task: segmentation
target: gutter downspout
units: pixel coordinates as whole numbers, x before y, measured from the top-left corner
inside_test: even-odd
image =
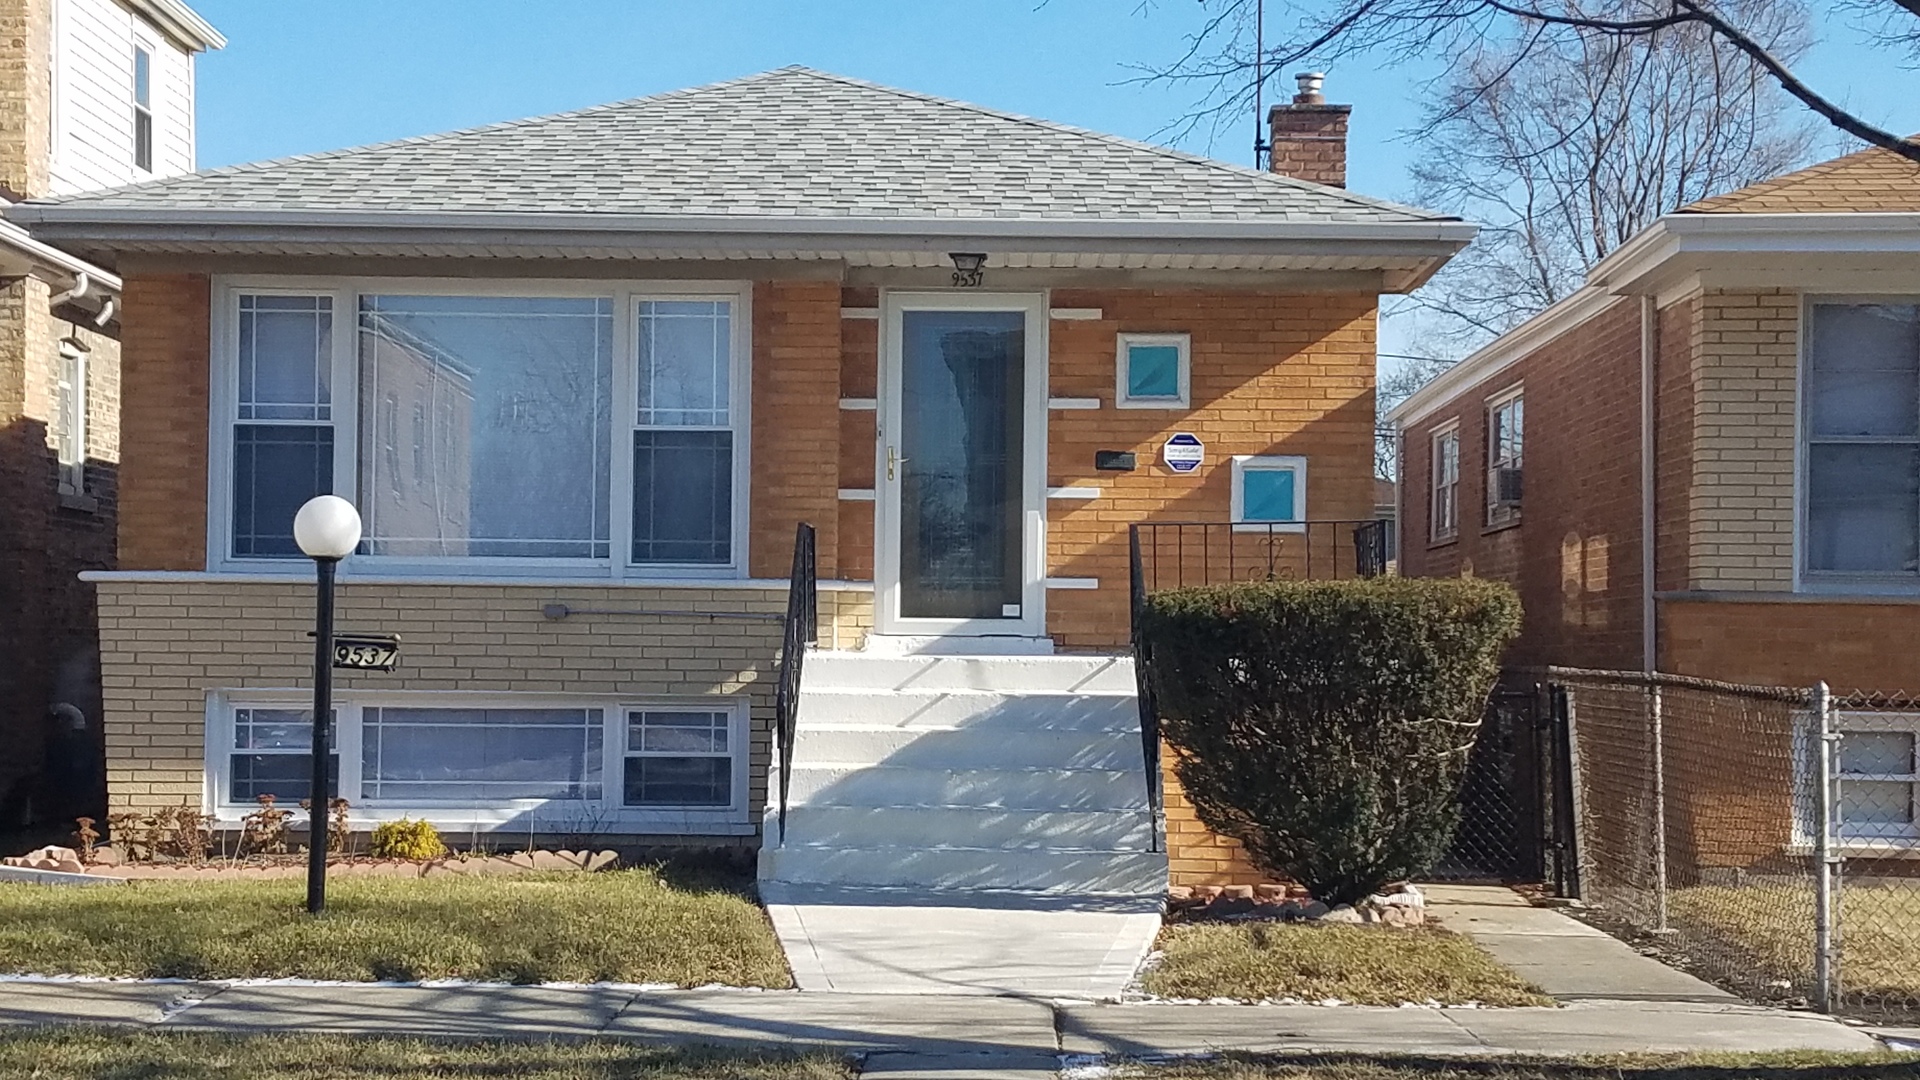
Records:
[[[1652,673],[1657,669],[1658,653],[1655,592],[1656,550],[1656,493],[1655,430],[1657,327],[1657,313],[1655,296],[1641,296],[1641,364],[1640,381],[1641,431],[1640,435],[1641,479],[1642,665],[1645,672]]]

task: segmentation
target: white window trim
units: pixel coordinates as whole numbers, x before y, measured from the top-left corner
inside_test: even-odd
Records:
[[[449,577],[603,578],[615,582],[671,581],[688,578],[727,580],[747,577],[752,427],[752,284],[747,282],[364,277],[217,276],[211,303],[207,570],[212,572],[307,577],[312,570],[303,559],[237,558],[232,555],[232,436],[238,388],[238,303],[240,294],[329,296],[334,306],[331,366],[335,493],[357,502],[359,462],[358,298],[362,295],[433,295],[613,298],[609,522],[610,556],[606,559],[549,559],[525,557],[349,557],[340,564],[340,578]],[[732,302],[732,428],[734,432],[732,554],[728,564],[632,564],[632,467],[636,390],[638,303],[648,299],[706,299]]]
[[[1794,588],[1796,592],[1831,595],[1920,595],[1920,573],[1897,572],[1875,573],[1811,570],[1807,565],[1808,553],[1807,533],[1810,522],[1810,449],[1813,442],[1807,418],[1811,314],[1815,305],[1920,304],[1920,293],[1909,291],[1881,294],[1802,294],[1800,306],[1795,355],[1793,556]]]
[[[1459,493],[1461,485],[1460,454],[1460,422],[1455,419],[1433,431],[1429,440],[1430,449],[1428,537],[1430,545],[1458,540],[1459,532]],[[1453,520],[1443,528],[1439,516],[1439,493],[1443,486],[1441,475],[1441,443],[1450,438],[1453,444],[1453,470],[1451,507]]]
[[[1523,403],[1524,387],[1515,385],[1487,399],[1484,413],[1485,429],[1484,512],[1486,528],[1497,528],[1517,524],[1522,518],[1521,506],[1502,507],[1496,503],[1497,492],[1496,470],[1503,467],[1520,468],[1524,472],[1524,411],[1521,426],[1522,450],[1520,454],[1510,459],[1499,458],[1493,418],[1496,412],[1517,403]]]
[[[1307,457],[1291,455],[1234,455],[1231,460],[1231,506],[1232,530],[1236,532],[1279,533],[1302,533],[1306,531],[1308,498],[1307,483]],[[1287,522],[1248,522],[1244,520],[1244,477],[1248,471],[1285,471],[1293,473],[1296,520]]]
[[[64,495],[83,496],[86,492],[86,470],[88,458],[88,415],[89,349],[76,341],[63,339],[58,346],[58,362],[63,370],[68,359],[73,360],[75,373],[71,389],[72,413],[55,418],[62,428],[58,435],[64,441],[69,435],[78,457],[73,461],[59,460],[58,490]]]
[[[160,136],[159,123],[158,88],[161,81],[157,76],[159,48],[148,36],[136,30],[132,36],[129,63],[128,103],[130,124],[128,149],[130,154],[129,164],[135,173],[151,177],[158,173]],[[137,54],[144,51],[148,59],[148,101],[143,107],[138,101]],[[148,131],[148,161],[143,167],[138,158],[137,117],[142,111],[146,114]]]
[[[1115,401],[1117,409],[1186,409],[1190,407],[1191,391],[1191,335],[1186,333],[1122,333],[1117,335]],[[1155,397],[1132,397],[1129,393],[1129,350],[1134,345],[1149,346],[1171,346],[1177,349],[1177,398]]]
[[[1842,854],[1853,856],[1905,857],[1920,855],[1920,819],[1905,826],[1883,826],[1864,830],[1848,829],[1840,819],[1841,795],[1848,777],[1839,774],[1839,753],[1837,745],[1833,757],[1836,782],[1832,796],[1834,831],[1833,842]],[[1812,851],[1816,832],[1812,810],[1817,793],[1814,786],[1819,768],[1814,752],[1816,722],[1813,712],[1801,710],[1794,713],[1793,746],[1794,771],[1792,844],[1797,851]],[[1902,711],[1835,711],[1832,728],[1843,735],[1847,732],[1895,731],[1912,732],[1920,744],[1920,712]],[[1915,779],[1905,781],[1920,789],[1920,774],[1913,774]],[[1852,776],[1856,780],[1874,780],[1881,776]],[[1920,790],[1916,791],[1916,802],[1920,804]]]
[[[404,817],[432,822],[453,843],[464,833],[607,833],[677,835],[748,835],[756,828],[750,809],[751,779],[750,699],[743,697],[623,697],[418,691],[380,692],[340,691],[334,703],[340,771],[338,796],[349,800],[351,827],[361,830]],[[361,804],[363,712],[368,707],[509,708],[602,709],[602,797],[598,802],[538,799],[512,800],[483,804],[429,801],[367,805]],[[640,808],[623,806],[626,712],[636,709],[726,712],[731,715],[732,804],[724,808]],[[311,690],[283,688],[221,691],[209,694],[206,713],[203,805],[221,827],[237,827],[243,817],[259,808],[253,802],[235,803],[228,799],[235,710],[245,708],[310,709]],[[305,823],[295,804],[296,818],[296,826]]]

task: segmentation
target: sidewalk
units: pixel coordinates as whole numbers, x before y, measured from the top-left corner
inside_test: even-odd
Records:
[[[1287,1006],[1092,1005],[973,995],[883,995],[725,990],[650,991],[613,987],[446,986],[0,981],[0,1024],[108,1023],[241,1034],[287,1031],[451,1037],[612,1037],[666,1044],[825,1046],[867,1053],[867,1080],[903,1080],[920,1077],[1038,1080],[1054,1076],[1061,1056],[1175,1054],[1222,1050],[1470,1055],[1802,1050],[1869,1051],[1880,1045],[1871,1035],[1826,1018],[1735,1003],[1586,1000],[1558,1009],[1441,1009]]]

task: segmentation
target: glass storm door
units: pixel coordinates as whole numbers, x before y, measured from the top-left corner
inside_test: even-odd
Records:
[[[1039,298],[935,295],[889,298],[879,466],[880,632],[897,634],[1040,635],[1042,592],[1037,555],[1041,523],[1039,479],[1044,476],[1043,398],[1045,382],[1044,313]]]

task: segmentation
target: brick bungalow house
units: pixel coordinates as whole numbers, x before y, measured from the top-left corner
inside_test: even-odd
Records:
[[[1527,619],[1512,662],[1671,672],[1748,683],[1806,686],[1823,679],[1837,691],[1920,692],[1920,333],[1920,165],[1873,148],[1694,204],[1659,220],[1591,270],[1586,286],[1440,375],[1390,414],[1401,439],[1401,571],[1414,575],[1474,574],[1511,580],[1521,591]],[[1860,723],[1904,741],[1905,764],[1875,781],[1909,789],[1886,805],[1905,805],[1905,829],[1913,829],[1920,720],[1886,714]]]
[[[303,798],[312,572],[290,541],[293,511],[315,492],[342,493],[360,507],[367,539],[342,565],[341,628],[398,633],[399,671],[341,676],[338,787],[359,826],[408,813],[449,830],[758,845],[768,880],[1159,893],[1169,867],[1147,807],[1127,642],[1130,522],[1241,517],[1281,531],[1370,517],[1374,342],[1378,296],[1415,287],[1472,237],[1472,225],[1342,191],[1345,110],[1309,94],[1273,114],[1276,175],[799,68],[534,120],[198,174],[93,196],[33,201],[8,216],[125,277],[125,416],[119,570],[98,574],[112,805],[119,811],[191,803],[233,824],[261,794]],[[773,698],[798,522],[816,528],[819,651],[807,663],[791,767],[777,777]],[[1193,881],[1245,872],[1174,805],[1174,872]],[[1189,474],[1162,465],[1162,445],[1182,431],[1203,442],[1204,464]]]
[[[34,238],[16,224],[0,222],[0,831],[98,813],[101,696],[92,590],[78,574],[113,566],[118,459],[119,277],[105,269]],[[0,201],[67,195],[187,172],[194,168],[194,62],[196,54],[225,44],[219,33],[179,0],[0,0]]]

